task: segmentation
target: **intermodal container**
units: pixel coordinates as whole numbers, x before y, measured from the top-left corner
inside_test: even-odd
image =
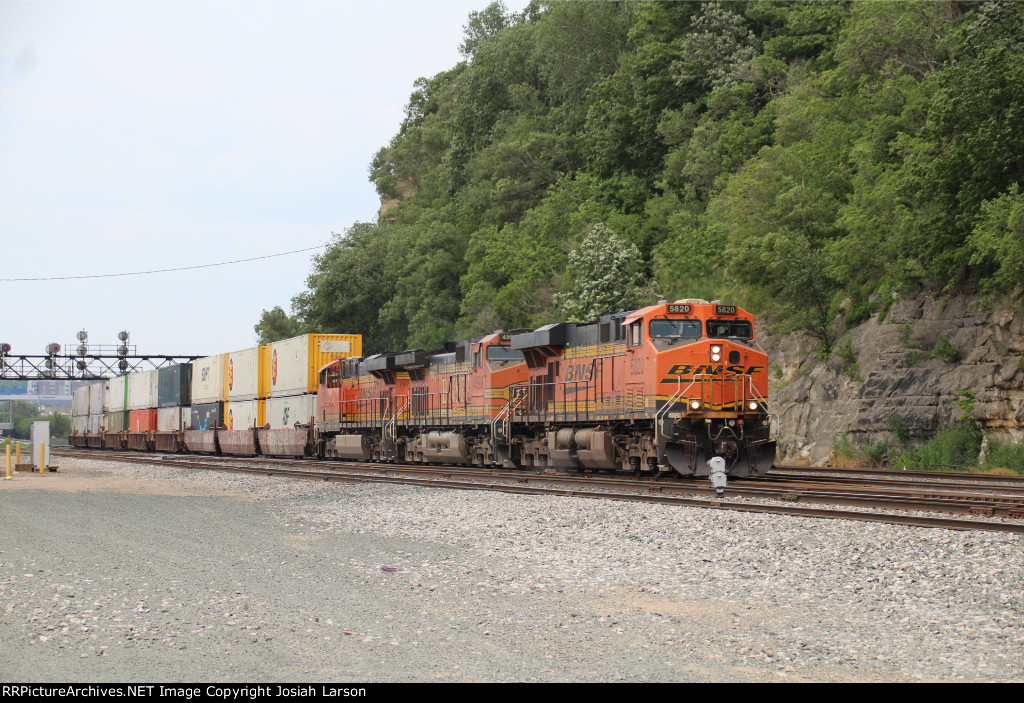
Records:
[[[228,401],[224,403],[225,426],[230,430],[238,430],[261,427],[265,424],[265,416],[266,400],[254,399],[243,401]]]
[[[127,431],[129,427],[129,411],[118,411],[118,412],[103,413],[102,426],[103,432],[120,432]]]
[[[72,417],[75,418],[86,416],[89,414],[90,399],[90,386],[83,385],[73,389],[72,394]]]
[[[127,410],[127,376],[119,376],[104,382],[104,391],[103,412],[107,413],[114,412],[119,412]]]
[[[157,409],[133,410],[129,412],[129,426],[128,430],[131,432],[140,432],[155,431],[157,428]]]
[[[185,429],[189,424],[191,420],[191,407],[169,407],[169,408],[157,408],[157,431],[164,432],[173,432]]]
[[[317,392],[319,368],[336,359],[362,356],[362,335],[323,334],[306,334],[294,338],[271,343],[266,352],[268,358],[264,372],[264,381],[269,397],[297,396],[297,395]]]
[[[100,381],[91,383],[87,386],[89,391],[89,414],[102,414],[103,410],[104,390],[105,385],[103,381]]]
[[[221,424],[223,416],[224,403],[219,402],[198,404],[194,403],[191,407],[191,417],[190,428],[193,430],[212,430],[218,428]]]
[[[72,418],[72,433],[78,435],[84,435],[88,433],[89,416],[87,415],[74,415]]]
[[[192,363],[186,363],[159,368],[157,371],[158,381],[157,408],[163,408],[189,406],[191,402],[192,376]]]
[[[276,397],[267,400],[266,417],[266,423],[273,429],[293,428],[296,423],[305,424],[310,424],[315,416],[317,408],[317,394],[305,394],[297,396]]]
[[[191,401],[193,405],[220,402],[226,400],[226,384],[225,379],[226,353],[195,360],[192,364],[192,386]]]
[[[227,401],[245,401],[260,398],[261,360],[261,347],[254,347],[226,354],[225,397]]]
[[[155,369],[134,373],[128,376],[128,396],[127,409],[130,411],[156,409],[157,405],[158,385],[158,376]]]
[[[102,414],[91,414],[87,416],[88,418],[88,434],[93,435],[98,435],[102,430]]]

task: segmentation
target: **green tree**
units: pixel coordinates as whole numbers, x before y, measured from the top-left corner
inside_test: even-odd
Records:
[[[262,345],[296,336],[301,333],[299,321],[288,315],[280,306],[276,306],[270,310],[263,309],[259,322],[253,327],[257,335],[257,344]]]
[[[593,226],[583,238],[579,245],[568,254],[569,272],[573,279],[571,288],[565,293],[555,295],[554,303],[568,320],[580,322],[594,316],[625,310],[636,309],[649,294],[645,287],[645,280],[640,276],[641,262],[639,250],[604,224],[599,223]]]

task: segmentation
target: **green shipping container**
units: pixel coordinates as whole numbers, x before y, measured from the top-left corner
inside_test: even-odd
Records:
[[[102,431],[107,432],[116,432],[127,431],[129,428],[129,411],[120,411],[103,414],[102,427]]]

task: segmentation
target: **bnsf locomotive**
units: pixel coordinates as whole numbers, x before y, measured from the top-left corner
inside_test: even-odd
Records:
[[[615,470],[637,473],[671,471],[683,476],[761,476],[773,465],[775,453],[767,404],[767,358],[756,342],[753,315],[735,306],[700,300],[682,300],[595,318],[584,324],[559,323],[532,330],[495,333],[478,339],[456,342],[437,352],[409,351],[333,361],[320,370],[315,438],[317,455],[347,459],[457,464],[568,471]]]

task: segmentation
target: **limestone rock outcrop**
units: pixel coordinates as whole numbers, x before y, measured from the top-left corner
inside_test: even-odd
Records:
[[[835,437],[845,434],[852,443],[886,442],[895,447],[901,444],[899,433],[904,434],[910,447],[918,447],[942,427],[952,425],[964,412],[954,404],[968,390],[976,399],[971,416],[989,439],[1018,443],[1024,440],[1024,309],[1010,304],[994,310],[985,310],[976,296],[956,296],[945,298],[923,298],[895,303],[881,324],[877,315],[845,333],[830,361],[822,362],[814,355],[815,341],[803,335],[762,336],[761,343],[770,356],[770,392],[779,425],[779,462],[801,458],[815,465],[826,461],[832,450]]]

